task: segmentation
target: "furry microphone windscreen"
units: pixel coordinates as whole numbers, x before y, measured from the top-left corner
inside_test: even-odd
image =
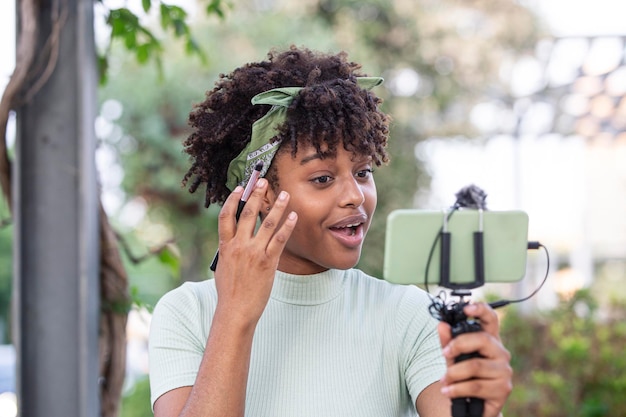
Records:
[[[458,208],[481,209],[486,210],[487,209],[486,204],[486,200],[487,194],[480,188],[473,184],[468,186],[464,187],[455,194],[456,200],[454,206]]]

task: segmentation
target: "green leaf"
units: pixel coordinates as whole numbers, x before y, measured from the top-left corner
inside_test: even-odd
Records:
[[[162,3],[160,5],[160,18],[161,26],[165,31],[167,28],[171,23],[171,18],[169,12],[168,6]]]
[[[175,277],[180,277],[180,259],[178,255],[173,248],[168,245],[163,248],[158,254],[158,259],[160,263],[167,267],[170,271]]]
[[[151,51],[151,45],[147,43],[140,45],[136,47],[136,57],[138,62],[142,64],[146,63],[150,57]]]
[[[173,21],[175,30],[175,36],[180,37],[189,33],[189,30],[187,25],[184,21],[180,20],[175,20]]]
[[[185,44],[185,51],[189,54],[197,53],[198,54],[202,56],[204,54],[203,53],[200,47],[193,37],[188,37],[188,38]]]
[[[170,26],[173,27],[176,36],[179,37],[185,35],[189,33],[189,29],[187,23],[184,21],[187,17],[187,12],[183,9],[181,7],[168,5],[162,3],[160,7],[161,19],[161,25],[164,30],[167,30]]]
[[[142,0],[142,5],[144,12],[148,13],[151,7],[151,0]]]
[[[174,20],[183,20],[187,18],[187,12],[182,8],[178,6],[169,6],[170,14]]]
[[[152,313],[153,309],[153,306],[143,301],[141,297],[140,290],[136,285],[132,285],[129,289],[130,303],[130,308],[135,307],[139,309],[145,308],[148,312]]]
[[[224,9],[222,8],[223,4],[222,0],[212,0],[209,4],[206,9],[207,14],[213,14],[217,15],[220,19],[224,19],[225,15]]]
[[[125,8],[111,10],[107,19],[107,23],[111,25],[112,30],[111,37],[126,37],[130,33],[136,33],[141,26],[138,17],[129,10]]]
[[[125,31],[126,25],[124,21],[117,17],[115,17],[114,12],[111,12],[109,16],[108,22],[110,25],[112,30],[111,35],[113,37],[118,37],[122,35]]]
[[[124,39],[124,43],[127,49],[132,50],[136,48],[137,46],[136,31],[130,31],[125,34]]]
[[[207,56],[198,44],[193,37],[189,36],[186,41],[185,46],[185,50],[187,54],[192,55],[190,54],[195,54],[199,56],[203,64],[207,64]]]
[[[105,85],[108,79],[107,77],[108,69],[108,57],[105,55],[100,56],[100,54],[97,58],[97,66],[99,77],[99,81],[100,85]]]

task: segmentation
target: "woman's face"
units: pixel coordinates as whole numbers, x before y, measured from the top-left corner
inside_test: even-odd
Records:
[[[269,192],[270,203],[274,201],[275,196],[281,189],[290,193],[290,202],[287,212],[294,211],[298,214],[297,224],[280,258],[278,269],[284,272],[303,275],[317,273],[331,268],[346,269],[353,267],[359,260],[363,242],[377,204],[377,193],[372,174],[372,157],[354,155],[339,146],[335,157],[323,157],[311,146],[299,146],[297,154],[293,158],[290,151],[278,153],[272,163],[278,175],[278,190]]]

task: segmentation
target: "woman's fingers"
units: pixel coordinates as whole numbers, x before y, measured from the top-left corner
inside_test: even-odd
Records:
[[[237,187],[226,200],[219,216],[219,228],[220,252],[245,253],[249,262],[255,255],[261,257],[258,259],[269,258],[273,260],[272,264],[277,264],[279,257],[297,222],[297,215],[293,212],[286,215],[286,211],[290,197],[288,193],[283,191],[277,197],[270,212],[265,217],[255,235],[257,220],[267,192],[268,184],[266,179],[261,178],[257,182],[253,191],[243,208],[237,222],[235,216],[243,191],[242,187]]]
[[[248,236],[253,236],[260,210],[267,191],[268,182],[265,178],[260,178],[255,185],[253,191],[242,209],[237,225],[237,230],[241,230]]]
[[[494,309],[484,302],[471,303],[464,307],[463,311],[468,317],[472,317],[479,320],[481,325],[482,330],[499,339],[499,319],[497,314]]]
[[[472,334],[462,335],[449,344],[444,349],[444,353],[448,366],[444,380],[449,383],[473,379],[490,379],[502,377],[509,378],[512,376],[512,370],[510,366],[510,353],[495,339],[483,332]],[[458,362],[455,361],[460,355],[473,353],[475,352],[479,353],[480,357],[474,357]]]
[[[453,339],[449,340],[443,347],[443,353],[449,366],[455,363],[455,358],[461,355],[476,352],[485,358],[503,360],[508,362],[510,359],[510,354],[504,347],[498,338],[484,331],[462,334]],[[445,332],[445,324],[440,324],[440,332]]]
[[[244,190],[242,186],[237,186],[225,201],[218,215],[218,235],[220,243],[230,240],[234,236],[237,229],[235,217],[239,200],[240,200]]]
[[[285,212],[287,208],[290,196],[287,192],[281,191],[273,205],[272,209],[263,221],[257,233],[256,239],[267,241],[266,252],[268,256],[277,258],[279,257],[297,222],[297,213],[291,212],[285,217]]]

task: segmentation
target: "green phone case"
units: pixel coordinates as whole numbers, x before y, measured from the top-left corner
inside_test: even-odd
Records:
[[[391,212],[387,220],[383,276],[388,281],[401,284],[424,284],[427,263],[431,248],[449,212],[408,209],[402,209]],[[522,211],[490,211],[486,210],[482,212],[484,258],[484,282],[512,282],[522,280],[526,271],[528,236],[528,215]],[[474,281],[474,232],[479,230],[480,215],[478,210],[463,209],[455,211],[447,223],[447,229],[451,236],[450,267],[450,282],[462,284]],[[439,284],[440,264],[440,238],[434,248],[428,269],[428,284]]]

